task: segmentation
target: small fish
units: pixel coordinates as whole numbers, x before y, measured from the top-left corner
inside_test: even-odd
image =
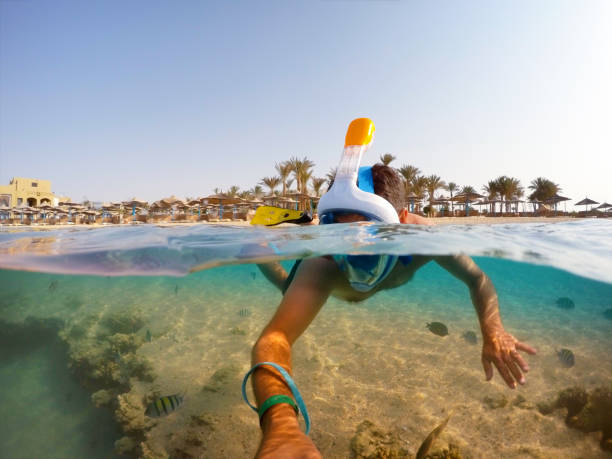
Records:
[[[426,327],[433,333],[439,336],[445,336],[449,334],[448,329],[446,325],[440,322],[430,322],[432,323],[427,323]]]
[[[575,357],[572,351],[568,349],[563,348],[559,351],[557,351],[557,355],[564,366],[568,368],[574,366],[575,362]]]
[[[152,335],[149,329],[147,329],[146,332],[145,338],[146,342],[151,342],[152,340]]]
[[[48,287],[48,290],[52,292],[55,291],[58,285],[58,281],[56,280],[55,280],[51,282]]]
[[[249,309],[245,308],[244,308],[239,311],[239,315],[242,317],[246,317],[250,316],[251,313]]]
[[[604,317],[609,320],[612,320],[612,308],[608,309],[603,312]]]
[[[175,288],[174,291],[175,295],[177,295],[179,290],[179,288],[178,283],[176,286],[175,284]]]
[[[446,426],[451,416],[450,413],[447,418],[430,433],[423,442],[420,447],[416,455],[416,459],[424,459],[429,451],[434,441],[435,441]]]
[[[462,334],[462,338],[467,342],[471,344],[477,344],[477,336],[475,332],[471,331],[467,331]]]
[[[253,280],[257,279],[256,278],[256,272],[251,272],[250,274]]]
[[[167,415],[171,413],[177,409],[183,402],[184,398],[178,394],[160,397],[156,399],[148,405],[144,414],[150,417],[159,417]]]
[[[561,297],[556,300],[556,304],[558,308],[567,310],[576,308],[575,307],[575,305],[574,301],[567,297]]]

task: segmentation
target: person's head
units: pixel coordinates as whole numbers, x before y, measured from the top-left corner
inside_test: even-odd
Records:
[[[402,181],[398,173],[392,167],[378,163],[371,167],[372,184],[374,193],[388,201],[400,215],[404,206],[403,191],[403,186]],[[337,212],[334,217],[334,223],[349,223],[369,220],[369,218],[356,212]],[[329,184],[328,190],[332,188],[334,181]],[[359,177],[357,181],[357,186],[359,186]]]

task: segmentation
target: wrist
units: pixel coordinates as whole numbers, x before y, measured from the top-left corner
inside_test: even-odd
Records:
[[[261,419],[261,427],[264,434],[269,431],[274,430],[282,426],[282,428],[294,427],[299,429],[299,423],[294,408],[288,404],[277,404],[266,410]]]

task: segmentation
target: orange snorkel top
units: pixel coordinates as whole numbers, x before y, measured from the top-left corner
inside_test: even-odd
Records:
[[[372,142],[375,129],[374,123],[368,118],[359,118],[352,121],[349,125],[346,135],[345,142],[345,146],[367,145]]]

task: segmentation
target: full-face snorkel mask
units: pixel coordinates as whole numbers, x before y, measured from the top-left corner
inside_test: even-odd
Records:
[[[332,187],[321,199],[318,206],[320,224],[337,223],[336,217],[341,214],[354,213],[365,216],[368,221],[391,223],[399,223],[399,218],[396,210],[388,201],[374,193],[371,167],[360,168],[361,159],[364,153],[372,143],[374,131],[374,124],[369,118],[360,118],[352,121],[349,126],[346,136],[344,149]],[[397,260],[397,256],[385,255],[334,255],[333,258],[344,273],[354,289],[360,291],[369,291],[381,282],[392,270]],[[356,185],[359,178],[359,187]]]

